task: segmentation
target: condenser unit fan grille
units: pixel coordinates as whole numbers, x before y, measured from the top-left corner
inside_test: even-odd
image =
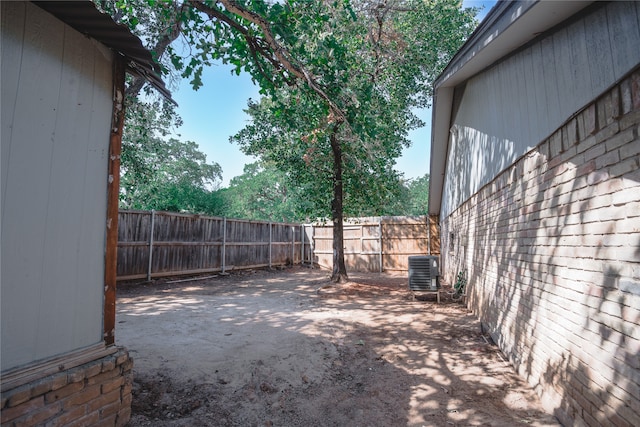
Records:
[[[439,287],[438,273],[438,257],[434,256],[409,256],[409,289],[412,291],[437,291]]]

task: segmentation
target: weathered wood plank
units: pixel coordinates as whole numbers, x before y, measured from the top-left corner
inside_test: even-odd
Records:
[[[633,64],[634,57],[637,60],[640,56],[640,15],[637,2],[613,2],[607,6],[607,14],[610,44],[616,48],[611,51],[612,59],[612,63],[615,80],[622,78],[630,69],[630,64]]]
[[[231,265],[237,268],[260,265],[269,265],[271,256],[271,265],[278,265],[295,262],[301,262],[301,226],[296,224],[271,223],[262,221],[232,220],[224,218],[162,212],[157,212],[154,227],[154,241],[151,267],[152,277],[162,274],[183,271],[209,271],[217,268],[222,269],[222,256],[226,266]],[[142,264],[148,263],[149,237],[149,212],[139,211],[121,211],[120,244],[118,272],[120,280],[140,275],[144,270]]]

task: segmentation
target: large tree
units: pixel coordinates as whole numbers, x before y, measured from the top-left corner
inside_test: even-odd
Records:
[[[172,130],[180,124],[172,104],[158,100],[142,101],[136,97],[129,97],[127,101],[126,118],[122,144],[120,206],[129,209],[150,209],[174,211],[187,211],[196,213],[217,214],[222,213],[223,205],[215,193],[221,181],[221,167],[216,163],[208,163],[205,154],[199,151],[197,143],[190,141],[181,141],[171,136]]]
[[[188,0],[183,3],[148,0],[148,4],[160,6],[165,24],[153,26],[165,29],[160,38],[171,39],[178,31],[182,34],[191,50],[185,59],[162,43],[153,44],[157,55],[167,52],[171,58],[171,64],[198,87],[202,68],[217,59],[233,64],[237,72],[248,72],[260,86],[264,100],[249,107],[252,116],[269,118],[267,123],[253,122],[254,129],[267,138],[262,142],[246,131],[237,137],[247,152],[257,153],[279,165],[291,175],[297,174],[300,182],[317,182],[315,196],[330,194],[330,216],[334,223],[334,261],[333,280],[340,281],[347,278],[342,243],[342,219],[351,199],[378,199],[392,188],[387,183],[392,182],[394,160],[408,143],[407,131],[422,124],[411,111],[428,103],[432,81],[470,32],[474,24],[473,12],[461,10],[458,0],[330,0],[309,2],[305,0],[272,1]],[[119,0],[118,10],[129,10],[126,4],[139,5],[140,0]]]
[[[253,121],[234,138],[246,153],[268,159],[303,185],[313,184],[309,197],[325,201],[334,227],[334,255],[332,280],[341,281],[347,278],[343,252],[343,217],[365,211],[367,206],[383,206],[396,199],[401,189],[399,177],[394,170],[395,160],[409,143],[407,136],[409,130],[422,124],[413,113],[415,108],[427,106],[430,97],[431,83],[472,28],[473,17],[460,11],[456,1],[407,1],[385,2],[346,2],[317,2],[312,7],[293,10],[287,34],[296,35],[287,39],[287,54],[303,65],[305,79],[274,88],[259,102],[251,103],[248,110]]]

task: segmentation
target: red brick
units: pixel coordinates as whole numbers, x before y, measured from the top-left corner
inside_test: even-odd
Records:
[[[52,390],[52,385],[53,385],[51,376],[44,379],[32,385],[31,390],[31,397],[34,397],[42,395]]]
[[[588,162],[597,158],[605,154],[606,150],[606,145],[601,143],[602,144],[597,144],[588,149],[584,151],[583,156],[584,162]]]
[[[640,141],[634,141],[624,145],[620,147],[619,152],[621,159],[626,159],[630,157],[635,157],[640,155]]]
[[[609,92],[600,98],[596,103],[597,107],[597,114],[598,124],[601,129],[605,127],[613,122],[613,118],[611,116],[611,96]]]
[[[114,416],[115,417],[122,407],[122,404],[120,400],[117,401],[104,406],[99,410],[101,419],[108,418],[112,416]]]
[[[587,425],[591,427],[601,427],[602,425],[603,424],[590,414],[585,412],[584,414],[583,412],[583,419],[586,424]]]
[[[3,425],[17,418],[44,407],[44,399],[43,395],[38,397],[13,408],[7,408],[2,410],[0,414],[0,421]]]
[[[98,411],[104,407],[112,403],[117,402],[120,404],[120,400],[121,396],[119,389],[102,395],[96,399],[88,403],[88,408],[89,412]]]
[[[119,389],[125,382],[125,378],[121,376],[121,377],[116,378],[105,383],[101,385],[101,390],[102,394],[106,394],[116,389]]]
[[[12,390],[8,395],[8,407],[14,407],[19,405],[30,400],[31,396],[31,387],[28,385]]]
[[[84,417],[74,421],[67,425],[66,427],[79,427],[94,426],[99,422],[100,418],[99,412],[94,412],[89,414]]]
[[[632,128],[637,125],[640,121],[640,110],[636,110],[628,114],[627,114],[620,119],[619,124],[621,130],[626,130],[624,129]]]
[[[62,374],[57,374],[52,378],[51,383],[51,390],[56,390],[61,388],[67,385],[68,381],[66,373],[60,373]]]
[[[607,415],[607,422],[616,427],[633,427],[635,426],[625,420],[621,417],[614,413]]]
[[[127,408],[121,409],[118,413],[116,423],[116,427],[122,427],[126,425],[129,421],[131,417],[131,410],[130,406]]]
[[[68,385],[62,388],[50,392],[45,395],[45,401],[48,403],[56,401],[62,399],[71,395],[78,392],[84,388],[84,382],[76,382]]]
[[[61,415],[50,421],[45,424],[46,427],[62,427],[66,426],[72,422],[85,416],[86,414],[86,409],[84,405],[73,408],[65,410]]]
[[[108,417],[109,418],[102,419],[96,424],[92,427],[112,427],[116,425],[117,415],[118,414],[114,414]]]
[[[87,379],[87,384],[89,385],[100,384],[104,383],[113,378],[121,376],[120,370],[114,369],[113,370],[104,372],[100,374]]]
[[[602,182],[607,180],[610,178],[609,173],[605,170],[601,169],[590,173],[587,178],[587,183],[590,185],[595,185]]]
[[[102,372],[112,371],[116,368],[115,357],[110,357],[110,358],[102,362]]]
[[[632,173],[638,171],[639,166],[638,165],[638,161],[635,157],[631,157],[621,161],[617,164],[613,165],[609,168],[609,172],[612,177],[617,177]]]
[[[101,373],[102,371],[102,364],[100,363],[96,363],[86,369],[85,374],[85,378],[90,378]]]
[[[576,151],[577,153],[581,153],[591,148],[596,145],[598,143],[595,136],[591,135],[586,138],[581,140],[577,146],[576,147]]]
[[[561,130],[557,130],[549,139],[550,153],[552,159],[557,156],[563,151],[562,138],[562,134]]]
[[[85,370],[83,369],[76,369],[67,373],[68,381],[70,383],[74,383],[82,381],[85,379]]]
[[[605,141],[606,150],[609,152],[615,150],[620,147],[626,145],[624,144],[631,145],[633,144],[627,144],[630,143],[634,140],[634,129],[628,129],[619,133],[609,139]]]
[[[123,394],[121,398],[123,407],[131,407],[132,401],[132,394]]]
[[[131,371],[132,368],[134,363],[132,358],[130,358],[122,364],[121,367],[124,373],[125,372]]]
[[[129,358],[127,353],[125,352],[123,352],[123,354],[118,355],[116,359],[116,365],[121,365]]]
[[[58,414],[62,411],[62,406],[60,402],[56,402],[56,403],[48,405],[43,408],[36,411],[30,412],[27,416],[15,421],[15,426],[17,427],[21,426],[28,427],[39,425]]]
[[[68,398],[64,402],[65,408],[71,408],[88,402],[100,396],[101,392],[101,385],[86,386],[82,392]]]
[[[125,383],[123,386],[122,390],[122,394],[124,395],[133,393],[132,392],[132,385],[133,381],[132,378],[126,378]]]

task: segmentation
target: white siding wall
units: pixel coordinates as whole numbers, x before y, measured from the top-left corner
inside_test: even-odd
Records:
[[[457,207],[493,179],[503,170],[549,135],[568,118],[621,78],[640,62],[640,2],[613,2],[520,52],[467,82],[451,131],[441,213],[444,219]]]
[[[110,51],[72,29],[30,3],[2,2],[1,163],[2,208],[1,269],[1,366],[4,370],[102,342],[104,264],[108,141],[111,116],[112,72]]]

